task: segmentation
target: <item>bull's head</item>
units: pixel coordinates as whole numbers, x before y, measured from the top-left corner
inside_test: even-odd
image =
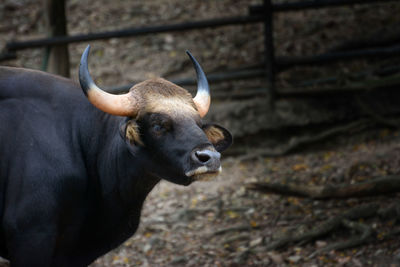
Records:
[[[109,114],[126,117],[120,128],[120,132],[130,151],[134,154],[141,151],[147,155],[157,167],[151,170],[152,174],[176,183],[187,185],[206,176],[218,174],[221,170],[220,159],[220,152],[229,147],[232,142],[232,136],[227,130],[220,126],[213,124],[203,124],[201,118],[205,116],[210,106],[210,94],[207,79],[200,65],[191,54],[187,52],[195,68],[197,75],[198,87],[196,95],[193,99],[188,91],[170,82],[160,78],[147,80],[132,87],[128,93],[120,95],[109,94],[96,86],[89,74],[87,60],[90,47],[88,46],[82,56],[79,72],[79,76],[81,87],[91,103],[99,109]]]

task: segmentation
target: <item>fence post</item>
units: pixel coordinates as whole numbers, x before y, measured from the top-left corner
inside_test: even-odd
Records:
[[[264,0],[263,3],[264,27],[264,39],[265,53],[264,51],[265,57],[265,64],[267,79],[267,85],[269,92],[269,105],[272,110],[274,108],[276,95],[275,88],[275,66],[276,68],[275,61],[274,49],[273,30],[273,10],[271,0]]]
[[[65,0],[42,0],[45,8],[45,14],[48,30],[49,36],[66,36],[67,34],[66,20],[65,9]],[[70,75],[69,71],[70,67],[69,60],[68,45],[67,44],[63,45],[60,45],[48,47],[46,49],[44,68],[49,72],[60,75],[65,77],[69,77]]]

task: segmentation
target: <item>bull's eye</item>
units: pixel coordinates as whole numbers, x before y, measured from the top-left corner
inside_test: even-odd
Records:
[[[159,136],[163,135],[169,131],[170,127],[165,123],[156,123],[151,126],[152,133],[153,132],[155,135]]]
[[[153,131],[157,133],[162,133],[160,132],[164,131],[164,127],[162,125],[158,124],[154,124],[152,127]]]
[[[150,118],[150,128],[153,134],[157,135],[155,136],[160,136],[166,133],[171,130],[172,126],[171,119],[165,115],[157,114],[152,114]]]

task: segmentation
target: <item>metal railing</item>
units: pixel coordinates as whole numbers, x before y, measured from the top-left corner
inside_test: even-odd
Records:
[[[395,44],[388,47],[376,47],[360,49],[356,49],[348,51],[334,51],[318,55],[301,57],[279,57],[275,56],[273,32],[273,14],[277,12],[290,12],[308,9],[314,9],[348,5],[377,3],[388,2],[396,2],[396,0],[309,0],[290,3],[273,4],[271,0],[264,0],[263,5],[249,6],[248,15],[244,16],[196,21],[166,25],[140,27],[114,31],[46,38],[37,39],[25,41],[14,41],[6,43],[6,50],[0,54],[0,60],[7,60],[17,57],[16,51],[26,49],[45,47],[49,47],[57,45],[98,40],[114,38],[133,37],[149,34],[184,31],[196,29],[211,28],[232,25],[238,25],[256,23],[263,23],[264,27],[265,52],[263,61],[260,67],[249,70],[242,71],[238,70],[231,70],[224,73],[208,75],[210,82],[222,81],[225,79],[246,78],[266,76],[268,82],[267,87],[273,103],[275,94],[275,77],[277,73],[295,66],[307,65],[328,64],[336,61],[351,60],[359,58],[380,57],[400,54],[400,36]],[[183,79],[175,81],[179,84],[192,84],[196,82],[192,79]],[[110,89],[111,91],[120,92],[128,89],[132,85],[128,85]]]

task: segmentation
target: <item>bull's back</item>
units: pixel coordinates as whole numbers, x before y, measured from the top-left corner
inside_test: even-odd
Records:
[[[62,143],[68,143],[75,126],[79,123],[79,116],[75,115],[81,112],[90,111],[91,108],[77,84],[68,79],[38,71],[16,68],[0,67],[0,156],[7,156],[8,159],[14,155],[23,156],[18,154],[20,147],[27,153],[33,148],[46,147],[56,147]],[[40,154],[40,149],[35,151]]]
[[[62,77],[39,71],[21,68],[5,67],[0,66],[0,99],[11,98],[25,98],[29,97],[38,99],[49,100],[56,95],[60,93],[65,95],[65,89],[75,91],[75,93],[79,93],[79,88],[77,84],[68,79]],[[58,91],[53,90],[58,88]]]

